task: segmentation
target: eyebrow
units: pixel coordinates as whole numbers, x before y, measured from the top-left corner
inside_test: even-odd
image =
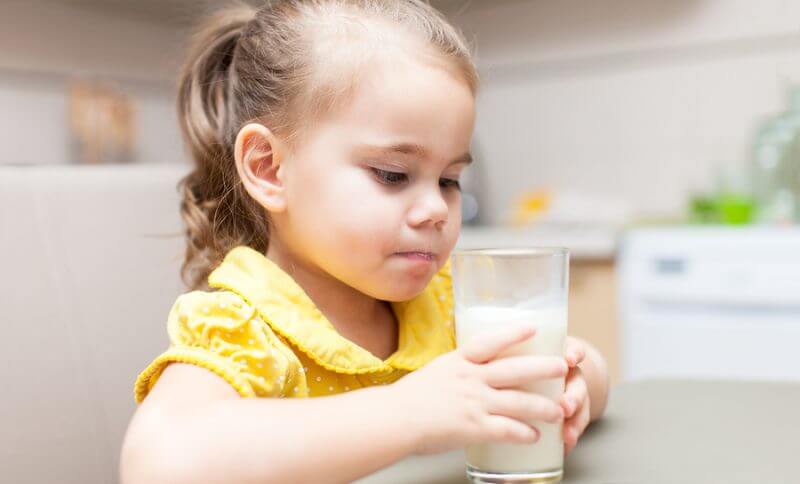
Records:
[[[396,153],[417,156],[423,158],[428,156],[428,150],[420,145],[412,143],[394,143],[396,144],[384,145],[364,145],[361,147],[369,151],[374,151],[384,153]],[[450,162],[448,166],[461,163],[468,164],[472,163],[473,159],[470,152],[466,152]]]

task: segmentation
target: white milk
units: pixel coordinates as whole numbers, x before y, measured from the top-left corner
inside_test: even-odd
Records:
[[[533,323],[537,328],[536,334],[528,340],[509,349],[500,356],[528,354],[555,356],[563,356],[567,329],[567,307],[552,306],[529,309],[522,304],[517,307],[503,307],[481,306],[459,309],[456,314],[456,326],[457,342],[460,347],[481,333],[515,325],[521,322]],[[535,421],[533,425],[540,430],[541,436],[538,442],[528,445],[490,443],[467,446],[466,455],[469,466],[483,471],[505,473],[527,473],[552,471],[561,469],[563,465],[562,423],[553,424]],[[524,390],[537,393],[559,402],[564,390],[564,379],[543,380],[524,386]]]

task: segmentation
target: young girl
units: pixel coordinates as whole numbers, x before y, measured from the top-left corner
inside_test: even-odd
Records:
[[[455,350],[452,291],[448,259],[460,231],[459,173],[469,164],[477,76],[464,40],[440,14],[422,0],[288,0],[269,2],[257,10],[242,6],[213,15],[196,39],[180,79],[179,116],[185,139],[198,166],[182,183],[188,244],[184,273],[193,291],[178,297],[167,319],[170,346],[137,377],[134,394],[140,405],[128,429],[122,453],[121,475],[124,483],[349,482],[412,454],[431,454],[483,441],[534,443],[538,435],[533,421],[563,422],[567,453],[591,419],[602,414],[608,390],[604,359],[590,345],[570,338],[566,358],[524,356],[497,359],[506,348],[534,335],[532,327],[502,332]],[[566,377],[566,393],[560,403],[516,389],[535,379]]]

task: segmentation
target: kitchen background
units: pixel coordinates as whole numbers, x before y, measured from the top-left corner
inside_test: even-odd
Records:
[[[570,331],[594,342],[608,358],[612,381],[652,377],[800,379],[793,343],[800,335],[800,236],[796,227],[800,210],[800,56],[800,2],[789,0],[433,0],[474,44],[481,78],[474,152],[477,162],[465,181],[465,229],[459,245],[563,245],[572,249]],[[186,166],[175,113],[175,79],[191,23],[204,9],[222,2],[183,0],[7,0],[0,4],[0,188],[0,218],[9,229],[1,240],[35,260],[34,244],[18,236],[31,217],[43,226],[29,228],[36,237],[54,239],[57,225],[98,203],[75,201],[66,191],[62,203],[25,185],[47,187],[47,194],[68,190],[104,193],[100,184],[138,183],[139,199],[153,204],[148,214],[162,230],[176,232],[177,199],[158,204],[150,198],[155,186],[163,197],[174,192],[174,174]],[[133,399],[117,400],[131,383],[123,378],[108,394],[107,422],[96,428],[113,448],[124,429],[111,416],[131,412]],[[164,306],[154,305],[146,316],[154,335],[137,348],[125,368],[137,369],[162,347]],[[82,239],[63,237],[75,245],[51,243],[50,261],[81,253]],[[61,204],[68,201],[49,225],[42,204]],[[85,177],[76,165],[94,165],[100,176]],[[110,233],[114,224],[99,214],[97,225]],[[153,165],[151,175],[132,175],[143,165]],[[23,298],[11,301],[30,309],[36,300]],[[154,277],[143,274],[133,278],[141,286]],[[3,250],[7,258],[20,259],[17,250]],[[17,291],[19,278],[1,288]],[[130,209],[129,224],[142,218]],[[130,271],[137,271],[137,257],[130,258]],[[166,292],[181,290],[172,279]],[[160,275],[175,276],[173,264]],[[165,303],[175,300],[172,293],[161,296]],[[71,280],[54,278],[64,287]]]
[[[756,6],[745,0],[678,0],[669,2],[632,0],[561,1],[511,0],[435,1],[474,42],[483,82],[476,135],[488,176],[487,220],[504,221],[514,198],[533,187],[569,192],[601,209],[606,201],[622,212],[656,216],[681,214],[690,192],[711,189],[722,171],[738,171],[749,159],[752,140],[760,120],[785,109],[792,81],[800,78],[799,3],[788,0],[765,0]],[[0,162],[24,164],[69,163],[68,89],[72,80],[95,79],[111,82],[132,99],[136,108],[135,161],[143,163],[175,163],[184,161],[175,120],[173,79],[183,51],[187,26],[207,2],[184,0],[157,1],[97,0],[4,1],[0,13],[0,98],[7,114],[0,119],[4,139]]]

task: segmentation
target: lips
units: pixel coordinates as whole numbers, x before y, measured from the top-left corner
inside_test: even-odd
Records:
[[[425,260],[432,261],[436,259],[436,254],[431,252],[421,251],[408,251],[404,252],[400,252],[396,254],[398,255],[412,259],[421,260]]]

